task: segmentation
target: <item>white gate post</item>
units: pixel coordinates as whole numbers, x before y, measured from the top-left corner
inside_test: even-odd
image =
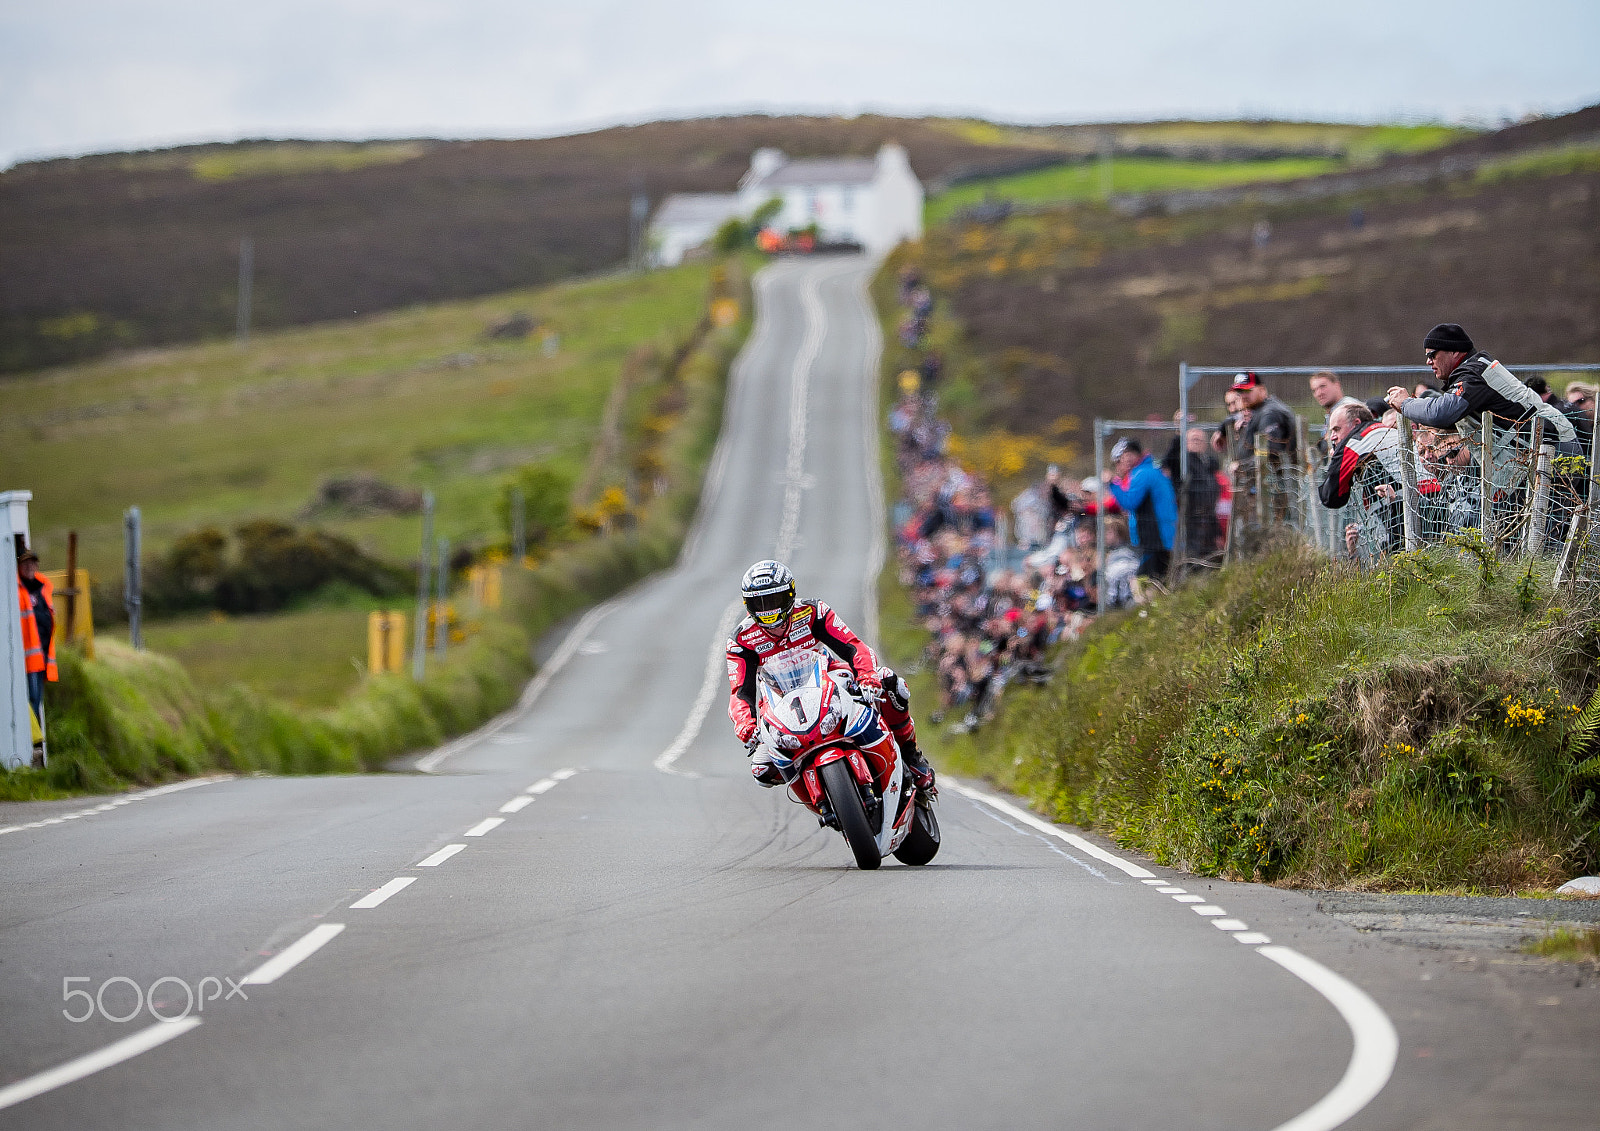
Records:
[[[26,505],[32,493],[19,491],[0,494],[0,591],[0,676],[0,765],[14,769],[31,765],[32,733],[26,682],[26,661],[23,645],[20,611],[16,595],[19,583],[15,547],[15,534],[27,534]],[[22,521],[16,521],[19,510]]]

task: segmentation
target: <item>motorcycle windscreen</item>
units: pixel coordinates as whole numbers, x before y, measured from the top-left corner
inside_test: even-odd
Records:
[[[761,677],[782,697],[802,687],[820,687],[826,675],[826,668],[822,657],[815,652],[803,648],[780,655],[762,663],[760,670]]]

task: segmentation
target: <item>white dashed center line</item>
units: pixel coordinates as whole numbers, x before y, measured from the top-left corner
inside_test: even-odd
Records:
[[[294,943],[247,975],[241,982],[246,985],[265,985],[274,982],[325,945],[345,929],[345,924],[323,924],[314,928]]]
[[[505,814],[514,814],[529,805],[535,800],[534,796],[524,794],[512,799],[500,807],[499,812]]]
[[[481,837],[506,822],[504,817],[491,817],[485,819],[462,834],[468,837]]]
[[[1205,902],[1205,897],[1191,894],[1181,894],[1171,897],[1177,902],[1181,903],[1200,904]]]
[[[458,853],[464,850],[467,846],[463,844],[456,843],[447,845],[435,852],[419,863],[416,867],[437,867]]]
[[[369,909],[377,907],[392,896],[415,882],[416,877],[399,877],[392,880],[350,905],[350,909]]]
[[[545,778],[535,783],[527,788],[526,793],[535,796],[546,792],[555,787],[559,783],[553,778]]]

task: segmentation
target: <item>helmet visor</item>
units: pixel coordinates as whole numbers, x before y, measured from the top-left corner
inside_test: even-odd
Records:
[[[744,602],[751,616],[764,626],[772,627],[781,622],[793,606],[794,598],[792,591],[788,586],[768,593],[745,595]]]

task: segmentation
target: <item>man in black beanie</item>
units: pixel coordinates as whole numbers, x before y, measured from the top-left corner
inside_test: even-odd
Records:
[[[1537,416],[1544,420],[1544,441],[1563,454],[1578,454],[1575,429],[1566,416],[1544,401],[1498,361],[1479,351],[1460,325],[1448,323],[1436,325],[1424,339],[1424,357],[1445,389],[1442,394],[1425,399],[1414,397],[1402,386],[1389,389],[1385,400],[1412,423],[1441,430],[1453,428],[1468,441],[1477,437],[1485,416],[1495,421],[1489,469],[1498,526],[1523,505],[1529,435],[1516,425]]]
[[[1483,414],[1487,412],[1500,419],[1502,429],[1536,415],[1543,417],[1551,442],[1564,443],[1574,441],[1576,433],[1570,421],[1554,407],[1547,404],[1500,363],[1478,349],[1460,325],[1445,322],[1434,327],[1424,339],[1424,357],[1445,390],[1439,397],[1417,398],[1403,387],[1390,387],[1384,400],[1413,423],[1442,430],[1454,427],[1465,437],[1477,435]]]

